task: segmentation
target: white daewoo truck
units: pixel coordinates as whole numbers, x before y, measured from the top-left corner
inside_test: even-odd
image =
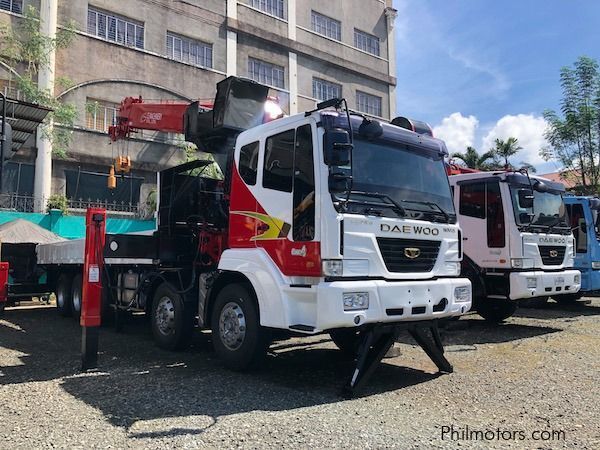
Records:
[[[580,272],[572,269],[574,260],[574,241],[568,221],[562,196],[565,190],[563,185],[522,172],[469,172],[450,176],[450,181],[463,235],[464,256],[462,266],[462,274],[471,280],[473,288],[473,306],[486,320],[501,321],[514,314],[520,300],[546,301],[549,296],[554,297],[573,294],[579,291],[581,283]]]
[[[274,335],[312,335],[328,331],[339,348],[360,355],[349,388],[358,386],[393,343],[400,328],[406,328],[443,372],[453,370],[445,359],[436,326],[438,320],[467,313],[471,304],[471,283],[460,276],[460,234],[443,159],[447,153],[444,142],[389,123],[381,123],[341,108],[342,100],[323,102],[316,110],[265,122],[268,88],[246,80],[231,77],[220,83],[212,111],[191,103],[183,115],[170,104],[123,103],[112,137],[125,136],[139,128],[167,129],[160,121],[170,120],[169,111],[178,116],[185,138],[214,155],[216,162],[195,161],[162,171],[159,176],[157,229],[152,236],[107,235],[104,246],[97,251],[103,255],[105,299],[115,311],[144,311],[149,314],[155,342],[166,349],[184,346],[195,324],[212,330],[214,350],[229,368],[243,370],[260,360]],[[56,287],[59,307],[66,314],[80,310],[83,243],[72,242],[38,247],[38,264],[45,267]],[[211,164],[218,164],[223,179],[210,178],[204,169]],[[136,118],[150,115],[156,119],[151,123]]]

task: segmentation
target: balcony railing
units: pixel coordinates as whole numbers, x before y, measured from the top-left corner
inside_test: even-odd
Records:
[[[151,218],[153,214],[145,204],[103,200],[97,199],[95,200],[89,199],[67,199],[67,207],[70,214],[76,215],[85,214],[86,209],[90,207],[104,208],[110,214],[126,216],[138,218]],[[0,210],[5,210],[19,212],[33,212],[43,210],[45,211],[46,207],[40,207],[38,200],[34,197],[12,193],[0,193]]]

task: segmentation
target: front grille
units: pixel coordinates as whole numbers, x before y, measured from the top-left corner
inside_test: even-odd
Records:
[[[389,272],[402,272],[407,273],[424,272],[428,272],[432,270],[438,257],[440,246],[440,241],[434,241],[407,239],[385,238],[376,238],[386,267]],[[407,253],[413,257],[415,252],[410,249],[418,249],[418,256],[413,258],[408,257]]]
[[[546,265],[558,265],[562,264],[564,259],[566,248],[565,246],[539,246],[539,249],[543,264]]]

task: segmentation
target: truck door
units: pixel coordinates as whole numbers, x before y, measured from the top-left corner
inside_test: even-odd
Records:
[[[264,151],[262,184],[263,190],[257,198],[264,211],[270,227],[264,234],[257,234],[256,245],[265,249],[285,275],[320,276],[320,249],[316,224],[317,212],[316,204],[317,194],[315,187],[315,172],[313,134],[310,123],[294,129],[288,130],[269,137],[265,140]]]
[[[496,267],[505,265],[508,259],[508,251],[506,243],[506,229],[503,204],[499,182],[495,181],[488,181],[484,182],[468,182],[460,184],[459,203],[460,222],[464,235],[464,253],[481,267]]]
[[[575,203],[573,204],[567,204],[567,213],[570,221],[570,225],[575,239],[575,246],[576,256],[587,253],[588,234],[588,228],[583,205],[579,203]]]

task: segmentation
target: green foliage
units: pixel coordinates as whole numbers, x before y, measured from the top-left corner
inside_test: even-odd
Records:
[[[68,215],[68,205],[66,196],[59,194],[53,194],[48,198],[47,205],[47,212],[53,209],[57,209],[62,211],[63,215]]]
[[[509,137],[507,140],[495,139],[495,147],[489,150],[495,153],[498,157],[504,159],[504,167],[508,169],[511,166],[508,160],[512,156],[516,155],[522,148],[518,143],[518,139],[514,137]]]
[[[71,22],[57,30],[56,38],[51,38],[39,32],[40,20],[38,11],[31,5],[24,10],[24,18],[16,23],[12,28],[6,26],[0,27],[0,60],[16,72],[23,64],[27,67],[22,71],[16,81],[16,88],[22,92],[27,101],[52,109],[46,118],[41,130],[43,138],[52,141],[54,157],[65,157],[71,140],[72,133],[71,129],[77,116],[77,111],[74,105],[64,103],[57,99],[52,92],[37,87],[36,80],[40,70],[49,66],[51,51],[68,47],[72,42],[75,36],[75,24]],[[57,77],[54,83],[59,87],[66,88],[73,84],[67,77]]]
[[[560,81],[563,97],[560,104],[560,113],[553,110],[545,110],[544,117],[549,125],[545,135],[550,147],[543,149],[539,152],[546,160],[555,159],[561,162],[564,168],[577,175],[582,192],[595,195],[598,191],[600,178],[600,72],[598,62],[591,58],[582,56],[570,67],[562,67],[560,74]]]
[[[195,169],[190,175],[197,175],[201,173],[204,177],[221,180],[225,178],[219,166],[216,162],[212,154],[199,151],[196,145],[192,143],[184,141],[181,137],[178,137],[174,144],[184,150],[184,162],[188,162],[196,160],[206,160],[214,163],[204,168]]]
[[[495,165],[495,154],[492,150],[480,155],[474,147],[468,146],[465,153],[456,152],[451,155],[452,158],[458,158],[469,168],[480,170],[492,170]]]

